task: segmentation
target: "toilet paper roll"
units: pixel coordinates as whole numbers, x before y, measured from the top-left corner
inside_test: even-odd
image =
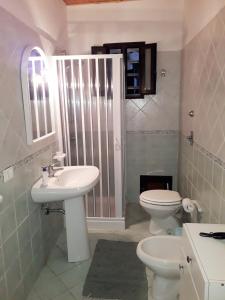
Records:
[[[187,198],[184,198],[182,201],[182,205],[185,212],[190,213],[192,213],[194,211],[194,207],[195,208],[193,203],[192,203],[191,199]]]

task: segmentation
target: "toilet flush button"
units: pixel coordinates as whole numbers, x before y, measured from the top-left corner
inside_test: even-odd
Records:
[[[4,196],[0,195],[0,203],[3,201],[3,197]]]

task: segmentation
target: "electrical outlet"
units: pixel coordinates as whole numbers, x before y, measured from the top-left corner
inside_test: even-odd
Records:
[[[14,168],[12,167],[10,167],[6,169],[3,171],[3,178],[4,182],[8,182],[10,180],[14,177]]]

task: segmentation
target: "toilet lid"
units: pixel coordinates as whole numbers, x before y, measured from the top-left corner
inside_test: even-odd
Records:
[[[173,205],[181,203],[181,199],[182,199],[179,193],[175,191],[165,190],[150,190],[143,192],[140,196],[140,200],[145,202],[150,203],[157,205]]]

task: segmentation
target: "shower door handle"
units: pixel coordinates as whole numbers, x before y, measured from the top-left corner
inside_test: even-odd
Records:
[[[116,151],[121,151],[121,142],[120,144],[118,138],[115,138],[114,143],[115,152]]]

